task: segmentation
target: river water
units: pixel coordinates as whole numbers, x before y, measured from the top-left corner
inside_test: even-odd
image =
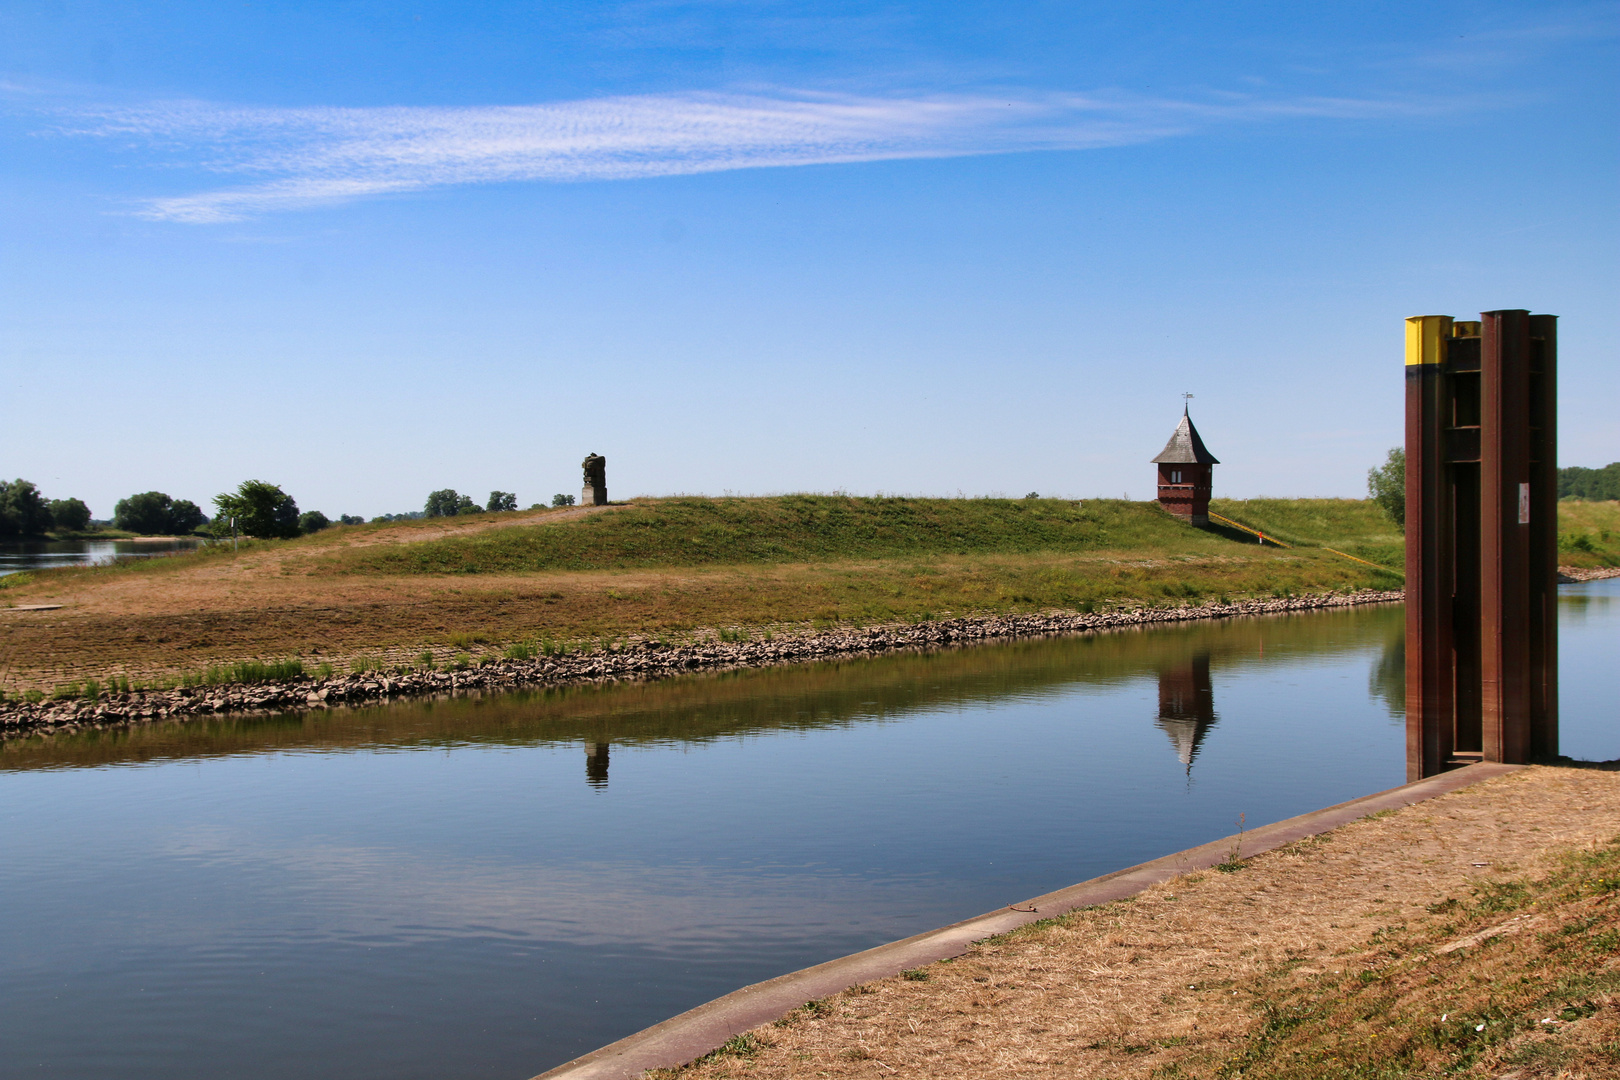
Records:
[[[1401,608],[1387,606],[1043,640],[635,684],[18,740],[0,747],[0,1077],[524,1077],[744,984],[963,918],[1232,832],[1402,783]],[[1566,587],[1561,596],[1563,751],[1579,758],[1620,758],[1612,675],[1620,633],[1620,581]]]
[[[117,540],[13,541],[0,543],[0,576],[35,569],[47,569],[56,567],[106,565],[116,562],[164,556],[197,548],[203,541],[193,538],[169,538],[165,537]]]

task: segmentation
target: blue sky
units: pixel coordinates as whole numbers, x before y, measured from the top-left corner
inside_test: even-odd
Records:
[[[13,3],[0,9],[0,470],[109,515],[118,497],[154,488],[200,502],[250,476],[282,484],[307,509],[369,515],[420,507],[428,490],[516,491],[523,505],[577,489],[581,457],[606,454],[611,494],[823,491],[1151,497],[1151,458],[1175,425],[1183,391],[1214,454],[1218,495],[1362,495],[1366,470],[1401,438],[1402,318],[1518,306],[1561,315],[1561,464],[1601,465],[1618,458],[1620,263],[1620,7],[1614,4],[732,3]]]

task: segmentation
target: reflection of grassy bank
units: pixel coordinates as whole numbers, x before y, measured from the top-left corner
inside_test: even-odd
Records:
[[[1056,693],[1078,684],[1105,685],[1174,669],[1206,655],[1217,674],[1256,661],[1327,655],[1379,647],[1400,623],[1400,608],[1386,606],[1121,630],[1085,636],[1050,638],[857,660],[796,665],[605,686],[577,686],[476,698],[462,698],[271,717],[210,718],[14,739],[0,744],[0,769],[95,765],[194,756],[379,745],[400,746],[477,742],[510,745],[589,742],[638,743],[697,741],[773,730],[825,727],[901,716],[918,710]]]

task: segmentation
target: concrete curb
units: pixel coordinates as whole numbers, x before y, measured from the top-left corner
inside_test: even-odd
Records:
[[[1080,908],[1115,902],[1184,873],[1211,868],[1226,860],[1240,839],[1232,836],[1093,879],[996,911],[745,987],[545,1072],[533,1080],[629,1080],[652,1068],[674,1068],[714,1050],[731,1037],[778,1018],[809,1001],[963,953],[975,942]],[[1415,804],[1524,767],[1483,762],[1251,830],[1241,835],[1241,856],[1246,858],[1328,831],[1372,814]]]

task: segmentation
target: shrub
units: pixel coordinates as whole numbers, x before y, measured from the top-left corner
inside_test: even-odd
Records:
[[[223,533],[233,520],[236,529],[248,536],[259,538],[287,538],[300,534],[300,519],[296,501],[278,486],[259,480],[250,480],[242,483],[236,492],[217,495],[213,501],[220,512],[216,524]]]
[[[19,478],[8,484],[0,484],[0,536],[29,536],[43,534],[52,527],[51,510],[33,483]]]
[[[89,528],[92,513],[84,502],[76,498],[50,500],[49,511],[54,527],[60,530],[83,531]]]
[[[1405,451],[1401,446],[1389,449],[1385,465],[1368,470],[1368,496],[1399,526],[1404,527],[1405,493]]]
[[[365,523],[365,518],[360,516],[344,514],[340,516],[338,523],[342,525],[357,525]]]
[[[559,494],[553,495],[551,503],[552,507],[565,507],[575,505],[575,497],[571,495]]]
[[[303,534],[311,534],[327,528],[333,523],[320,511],[312,510],[299,514],[298,523],[299,531]]]
[[[515,493],[497,491],[491,491],[486,507],[489,512],[517,511],[517,498]]]

